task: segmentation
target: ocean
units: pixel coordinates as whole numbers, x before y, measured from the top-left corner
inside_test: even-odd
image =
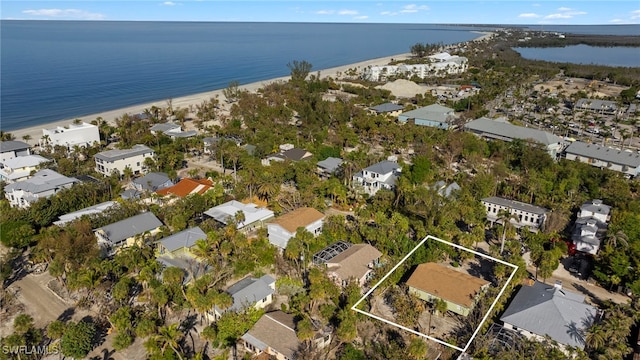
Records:
[[[439,25],[375,24],[267,23],[127,22],[32,21],[0,21],[1,65],[0,127],[6,131],[156,101],[225,88],[233,81],[243,84],[289,75],[287,64],[293,60],[306,60],[313,65],[313,71],[386,56],[409,52],[411,46],[418,42],[452,44],[477,38],[479,28]]]
[[[451,44],[472,40],[480,35],[474,31],[491,30],[492,27],[456,25],[412,24],[264,23],[135,22],[73,21],[30,21],[2,20],[0,26],[0,129],[7,131],[157,101],[225,88],[232,80],[244,84],[289,75],[287,64],[293,60],[305,60],[311,63],[314,71],[381,57],[409,52],[411,46],[418,42]],[[637,31],[637,27],[602,27],[604,33]],[[599,26],[579,27],[580,31],[598,31]],[[555,31],[549,27],[544,31]]]
[[[633,47],[597,47],[581,44],[562,47],[530,48],[514,48],[523,58],[553,62],[583,64],[593,64],[620,67],[640,67],[640,49]]]

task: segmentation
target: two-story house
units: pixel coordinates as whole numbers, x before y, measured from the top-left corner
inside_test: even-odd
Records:
[[[275,279],[267,274],[259,278],[248,277],[241,280],[230,286],[226,291],[232,297],[233,301],[232,305],[227,308],[221,308],[216,305],[212,310],[213,319],[216,320],[224,313],[229,311],[238,312],[243,311],[251,307],[258,309],[264,308],[273,302],[273,296],[275,293]]]
[[[67,177],[49,169],[43,169],[34,174],[31,178],[18,182],[13,183],[8,185],[4,188],[5,196],[9,201],[11,207],[15,207],[26,208],[41,198],[46,198],[52,196],[61,190],[69,188],[80,181],[72,177]]]
[[[583,162],[595,167],[620,172],[630,177],[636,177],[640,175],[640,153],[629,149],[624,150],[586,143],[579,141],[575,141],[564,150],[566,160]]]
[[[0,164],[0,181],[3,181],[7,183],[11,183],[27,179],[31,176],[31,173],[39,169],[40,166],[51,161],[39,155],[25,155],[1,161]]]
[[[313,208],[303,207],[292,211],[275,219],[273,222],[267,224],[268,236],[270,243],[282,250],[286,248],[290,239],[296,235],[298,228],[302,227],[315,236],[321,233],[325,215]]]
[[[75,122],[63,127],[59,126],[49,129],[43,129],[43,136],[40,140],[40,145],[57,146],[63,146],[69,149],[73,148],[75,146],[85,147],[100,143],[100,139],[99,130],[97,126],[83,122],[75,123]]]
[[[610,216],[611,207],[607,205],[603,204],[602,200],[598,199],[594,199],[583,204],[578,211],[572,235],[572,241],[575,246],[575,250],[587,254],[596,255],[600,249],[602,240],[606,233]]]
[[[331,278],[340,286],[347,286],[350,281],[354,281],[361,287],[365,285],[377,265],[379,260],[382,255],[377,249],[368,244],[356,244],[352,245],[344,242],[338,242],[333,244],[314,255],[313,260],[315,264],[325,264],[327,269],[327,274]]]
[[[517,228],[527,228],[531,231],[535,232],[543,228],[547,217],[548,209],[522,202],[498,197],[489,197],[481,200],[486,209],[487,219],[492,223],[502,223],[499,213],[503,210],[508,212],[513,216],[509,222]]]
[[[104,151],[95,155],[96,169],[97,172],[106,176],[110,176],[115,170],[122,176],[126,168],[131,169],[133,175],[145,174],[148,170],[147,166],[145,164],[145,159],[150,158],[154,159],[155,152],[147,146],[138,144],[129,149],[117,149]]]
[[[399,164],[395,162],[386,160],[372,165],[353,175],[353,182],[356,187],[361,187],[364,192],[371,196],[375,195],[380,189],[385,189],[392,190],[395,186],[396,180],[402,170]]]
[[[4,161],[13,158],[21,156],[29,155],[31,154],[30,149],[30,145],[24,142],[20,141],[10,141],[0,141],[0,161]]]

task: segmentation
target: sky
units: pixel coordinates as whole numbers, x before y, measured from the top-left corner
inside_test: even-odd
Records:
[[[529,1],[525,0],[491,1],[482,0],[388,1],[265,1],[179,0],[132,0],[104,1],[88,0],[62,1],[0,0],[0,19],[44,20],[167,21],[223,21],[278,22],[402,23],[443,24],[502,24],[525,25],[531,24],[586,25],[640,24],[640,0],[599,0],[567,0],[563,1],[551,0]]]

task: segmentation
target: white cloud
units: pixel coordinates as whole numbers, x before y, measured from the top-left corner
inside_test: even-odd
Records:
[[[379,15],[388,16],[394,16],[399,14],[396,12],[387,11],[383,11],[379,13],[381,14]]]
[[[531,5],[534,7],[539,7],[542,5],[540,4],[536,3]]]
[[[561,7],[557,9],[557,11],[564,12],[570,11],[573,9],[565,7]]]
[[[162,5],[167,6],[173,6],[178,5],[174,2],[170,1],[166,1],[162,3]]]
[[[556,14],[552,14],[545,16],[545,19],[569,19],[573,17],[573,16],[567,14],[555,13]]]
[[[328,15],[333,14],[336,12],[332,10],[320,10],[315,12],[317,13],[315,14],[324,15]]]
[[[570,8],[562,7],[557,10],[560,12],[547,15],[543,18],[548,19],[569,19],[579,15],[585,15],[588,13],[586,12],[572,9]]]
[[[538,18],[542,16],[535,13],[523,13],[518,15],[519,18]]]
[[[631,17],[629,17],[633,20],[635,20],[640,19],[640,10],[635,10],[631,12]]]
[[[369,18],[369,16],[363,15],[359,16],[354,17],[355,20],[364,20]]]
[[[421,5],[411,4],[403,7],[400,13],[416,13],[420,11],[428,11],[430,8],[426,5]]]
[[[22,11],[23,15],[24,14],[33,16],[55,18],[82,19],[80,20],[102,20],[107,17],[103,14],[97,13],[93,13],[88,11],[77,9],[30,9]]]
[[[622,19],[613,19],[608,21],[610,22],[608,23],[618,24],[622,24],[626,23],[626,21]]]
[[[338,13],[338,15],[358,15],[359,13],[358,11],[354,10],[340,10]]]

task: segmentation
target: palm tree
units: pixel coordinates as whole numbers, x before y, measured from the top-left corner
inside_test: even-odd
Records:
[[[499,211],[497,215],[498,219],[497,221],[502,223],[503,227],[503,233],[501,238],[501,242],[500,253],[501,255],[504,251],[505,240],[506,240],[507,227],[511,225],[511,221],[512,219],[518,221],[519,219],[516,215],[511,213],[509,210],[504,210],[504,209]]]
[[[608,232],[607,235],[606,239],[608,244],[612,246],[614,248],[616,248],[618,244],[622,245],[625,248],[627,248],[629,243],[629,239],[627,235],[621,230],[616,231],[618,232],[612,233]]]
[[[181,360],[183,359],[181,353],[181,348],[179,343],[182,339],[184,335],[178,328],[179,323],[169,325],[159,328],[158,333],[152,338],[158,345],[159,343],[160,350],[163,355],[167,347],[170,347],[178,357]]]
[[[22,135],[22,139],[26,142],[28,143],[30,139],[31,140],[32,139],[31,135],[27,134],[23,136]]]

